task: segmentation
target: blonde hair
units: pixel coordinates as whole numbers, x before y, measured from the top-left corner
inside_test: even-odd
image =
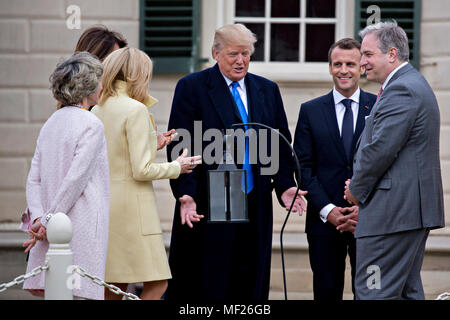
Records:
[[[231,24],[223,26],[215,31],[214,41],[212,49],[219,52],[227,45],[237,45],[248,46],[250,49],[250,53],[253,54],[254,50],[254,44],[257,40],[255,34],[250,31],[247,27],[242,24]]]
[[[127,93],[130,97],[143,103],[149,94],[148,86],[152,75],[153,63],[147,54],[136,48],[125,47],[112,52],[104,61],[104,74],[102,80],[102,84],[103,88],[101,97],[98,104],[101,105],[106,101],[106,99],[117,94],[115,88],[115,81],[120,80],[127,82]]]

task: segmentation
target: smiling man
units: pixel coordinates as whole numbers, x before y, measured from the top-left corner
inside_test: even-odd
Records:
[[[333,44],[329,50],[329,70],[334,82],[334,89],[328,94],[302,104],[296,129],[294,147],[299,158],[301,169],[301,188],[308,191],[308,207],[306,221],[306,230],[309,247],[310,262],[313,273],[314,300],[342,300],[344,284],[345,262],[348,253],[350,259],[353,280],[355,266],[355,240],[352,233],[358,217],[358,208],[354,206],[350,207],[343,198],[345,181],[352,176],[352,158],[355,145],[364,127],[364,118],[369,115],[371,107],[375,102],[376,96],[365,92],[359,88],[360,75],[365,71],[360,65],[360,43],[354,39],[344,38]],[[343,232],[336,231],[339,225]]]
[[[359,219],[355,233],[357,248],[357,256],[355,286],[357,299],[424,299],[424,292],[420,275],[427,238],[430,230],[444,226],[444,217],[443,194],[439,152],[440,121],[439,108],[435,95],[425,78],[409,63],[409,51],[407,33],[395,22],[382,22],[368,26],[359,33],[362,38],[361,52],[362,56],[361,63],[366,69],[368,80],[381,84],[379,97],[370,115],[366,120],[366,126],[355,155],[353,176],[345,191],[346,197],[351,202],[359,205]],[[371,283],[374,276],[378,279],[377,283]],[[376,275],[372,274],[372,270],[378,270]]]
[[[177,201],[174,216],[169,258],[173,279],[169,281],[166,299],[171,300],[216,301],[233,300],[259,301],[268,299],[269,290],[272,242],[272,191],[274,187],[279,200],[283,207],[289,208],[296,191],[293,157],[289,147],[280,142],[279,147],[279,171],[273,175],[261,175],[262,164],[258,160],[255,164],[244,161],[243,169],[247,171],[247,182],[249,223],[228,224],[218,223],[208,223],[203,217],[207,214],[208,202],[208,186],[207,182],[208,170],[215,170],[219,164],[204,163],[195,168],[193,172],[171,182],[171,188]],[[230,129],[234,123],[257,122],[276,128],[289,139],[291,138],[279,89],[274,82],[247,72],[256,39],[253,33],[242,24],[234,24],[225,26],[216,30],[212,54],[217,63],[214,67],[186,76],[179,81],[175,90],[169,124],[170,129],[187,129],[192,137],[191,146],[194,151],[194,121],[202,121],[202,136],[205,131],[212,128],[221,130]],[[301,191],[296,199],[294,210],[301,213],[307,207],[300,196],[306,193]],[[180,141],[176,141],[168,146],[168,156],[170,160],[172,151]],[[209,141],[204,141],[201,147],[201,151],[208,145]]]

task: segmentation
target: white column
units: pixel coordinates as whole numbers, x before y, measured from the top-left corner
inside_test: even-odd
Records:
[[[55,214],[54,214],[47,224],[47,238],[50,244],[49,249],[46,255],[46,260],[49,267],[46,271],[45,280],[45,300],[73,300],[72,286],[68,283],[71,278],[71,273],[73,262],[73,256],[69,244],[72,238],[72,224],[68,216],[60,212]]]

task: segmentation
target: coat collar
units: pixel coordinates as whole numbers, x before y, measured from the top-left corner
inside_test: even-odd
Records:
[[[386,85],[384,89],[385,91],[390,84],[403,75],[410,71],[414,69],[414,67],[409,63],[407,63],[407,64],[398,70],[391,78]]]
[[[410,63],[407,63],[406,65],[401,68],[391,77],[383,90],[383,94],[378,98],[374,105],[372,109],[374,113],[378,108],[378,103],[382,100],[384,92],[389,88],[389,86],[399,78],[409,72],[415,69],[414,68]]]
[[[120,80],[116,80],[114,83],[114,89],[120,97],[121,96],[129,96],[127,89],[127,83],[124,81]],[[157,99],[149,95],[148,95],[146,99],[144,100],[143,104],[147,106],[147,108],[149,108],[153,106],[159,102]]]
[[[248,117],[249,121],[254,122],[262,123],[264,118],[265,110],[267,104],[265,101],[265,94],[255,76],[251,73],[247,73],[247,75],[245,79],[247,91],[249,111]]]
[[[344,155],[344,151],[343,146],[340,140],[339,128],[337,123],[337,119],[334,99],[333,95],[333,91],[330,91],[325,97],[323,101],[324,107],[320,109],[322,109],[324,118],[333,140],[337,145],[339,150],[341,148]]]
[[[358,115],[352,146],[353,150],[355,150],[357,142],[364,128],[365,122],[365,118],[370,114],[371,108],[370,104],[369,95],[361,89],[360,97]]]
[[[210,69],[206,84],[208,88],[208,93],[214,107],[223,123],[225,128],[230,128],[235,123],[242,122],[239,112],[224,78],[220,72],[218,65],[217,63],[215,66]],[[263,115],[264,99],[259,85],[252,74],[247,73],[245,79],[248,101],[248,120],[254,122],[261,122]]]
[[[221,74],[217,64],[209,70],[209,74],[207,79],[206,84],[208,88],[208,93],[211,101],[216,111],[223,123],[225,128],[227,129],[231,128],[232,124],[236,122],[236,111],[233,105],[233,99],[226,84],[225,80]]]

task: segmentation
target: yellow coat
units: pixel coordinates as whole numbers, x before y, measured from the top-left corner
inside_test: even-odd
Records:
[[[110,190],[111,194],[108,250],[105,277],[106,282],[131,283],[160,280],[172,278],[163,241],[159,217],[157,213],[152,180],[174,178],[179,176],[181,168],[177,161],[166,163],[154,163],[155,156],[157,149],[157,138],[153,118],[147,109],[158,101],[149,96],[144,104],[129,97],[126,91],[126,81],[115,81],[115,88],[118,95],[109,97],[102,105],[97,105],[91,111],[102,120],[104,126],[110,171]]]

